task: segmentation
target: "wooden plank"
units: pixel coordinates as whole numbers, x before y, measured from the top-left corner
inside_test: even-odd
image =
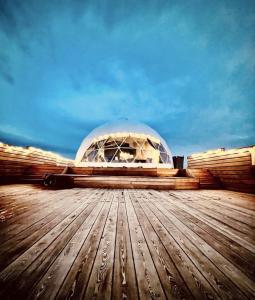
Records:
[[[86,240],[89,234],[105,203],[103,200],[96,205],[96,208],[92,211],[88,217],[77,231],[69,242],[54,262],[47,271],[42,278],[36,285],[30,293],[30,299],[55,299],[56,295],[62,284],[68,272],[75,260],[82,246]],[[63,265],[63,261],[65,262]]]
[[[50,231],[70,214],[72,213],[74,209],[78,207],[81,203],[81,199],[77,197],[76,201],[73,201],[72,206],[66,204],[64,207],[63,205],[50,208],[52,209],[54,208],[53,212],[49,214],[39,222],[37,222],[13,237],[13,238],[8,240],[2,244],[0,251],[0,271],[28,249]],[[91,194],[92,198],[95,194]]]
[[[54,207],[58,205],[57,201],[49,207],[49,205],[45,200],[45,203],[33,208],[32,210],[28,210],[22,214],[12,220],[10,220],[10,224],[6,224],[7,226],[1,228],[1,231],[0,238],[3,243],[21,232],[27,228],[41,220],[43,220],[50,212]],[[72,196],[66,196],[64,201],[68,201],[72,199]],[[51,199],[50,197],[49,200],[54,200],[54,198],[57,199],[53,194]]]
[[[250,172],[252,167],[250,166],[252,165],[234,165],[236,166],[231,165],[227,165],[223,166],[219,165],[220,166],[216,166],[204,167],[202,168],[208,169],[211,171],[209,172],[218,171],[243,171],[247,172],[248,171]]]
[[[255,191],[254,185],[240,184],[235,184],[225,183],[224,182],[223,187],[226,189],[234,191],[239,191],[240,193],[240,191],[248,193],[253,193],[254,195]]]
[[[191,159],[200,159],[204,157],[225,157],[248,155],[250,154],[250,152],[249,150],[253,147],[249,147],[246,149],[233,149],[222,151],[217,153],[213,152],[209,154],[208,152],[202,153],[199,155],[200,154],[191,155],[186,158]],[[206,155],[206,156],[204,155],[205,153]]]
[[[214,167],[225,167],[230,166],[228,167],[245,166],[251,166],[251,160],[247,160],[235,161],[229,160],[231,161],[226,161],[208,162],[203,162],[202,164],[198,163],[191,163],[188,165],[190,169],[191,168],[199,168],[199,167],[211,169],[209,168]]]
[[[112,299],[138,299],[138,292],[135,272],[132,252],[132,248],[131,243],[126,210],[125,201],[123,190],[119,198],[118,216],[117,223],[117,230],[116,237],[115,254],[114,267],[113,284]]]
[[[40,208],[42,210],[49,205],[46,203],[54,198],[57,201],[52,203],[56,204],[58,202],[63,202],[65,197],[69,195],[67,190],[59,191],[55,193],[51,193],[50,191],[44,191],[40,190],[39,192],[33,193],[29,193],[29,191],[24,195],[18,195],[14,197],[13,196],[9,196],[0,199],[1,205],[1,211],[6,211],[11,215],[7,218],[1,217],[0,230],[0,235],[2,230],[8,227],[8,231],[10,231],[10,225],[14,223],[18,223],[21,218],[26,219],[26,223],[30,223],[28,219],[32,212],[36,209]],[[56,193],[59,196],[56,199]],[[44,201],[46,197],[47,201]],[[59,197],[61,200],[63,201],[59,201]]]
[[[8,154],[6,155],[2,155],[0,156],[0,160],[3,161],[12,162],[12,161],[24,163],[29,164],[42,164],[46,163],[47,164],[60,165],[67,165],[69,162],[53,160],[45,158],[39,158],[27,157],[23,157],[19,155],[13,155]]]
[[[16,184],[9,184],[11,185],[6,185],[0,186],[0,196],[1,198],[6,196],[7,195],[15,195],[24,194],[24,191],[27,190],[34,190],[34,187],[30,186],[32,185],[27,185],[26,187]]]
[[[91,203],[74,221],[70,223],[70,225],[61,235],[61,236],[56,239],[48,246],[47,251],[43,251],[40,255],[26,270],[22,272],[22,276],[13,282],[12,285],[15,289],[10,292],[17,298],[25,298],[26,294],[27,294],[27,290],[31,290],[33,287],[43,275],[50,266],[53,261],[54,261],[69,242],[72,237],[82,224],[85,220],[98,203]],[[33,275],[31,278],[31,273]]]
[[[166,299],[160,280],[152,259],[146,242],[140,226],[138,221],[133,207],[128,193],[124,190],[128,220],[130,232],[134,261],[136,273],[138,288],[139,292],[139,296],[141,300],[146,299]]]
[[[78,208],[74,210],[72,214],[71,214],[61,222],[52,230],[48,233],[30,248],[25,252],[17,259],[7,267],[0,273],[0,296],[3,295],[9,294],[13,292],[17,293],[21,293],[27,288],[26,285],[31,284],[30,280],[35,280],[35,273],[33,277],[30,276],[31,267],[34,272],[38,272],[49,263],[53,255],[49,255],[53,250],[55,256],[58,250],[66,241],[70,239],[73,234],[73,230],[77,230],[80,226],[83,219],[88,212],[86,208],[90,209],[96,204],[89,204],[85,200]],[[63,234],[61,234],[64,230],[67,235],[67,239],[63,239]],[[77,226],[69,227],[71,223],[77,224]],[[19,277],[17,277],[23,273],[22,280]],[[26,269],[26,276],[24,276],[24,272]],[[15,286],[15,289],[12,288]]]
[[[74,185],[80,187],[108,188],[130,188],[128,189],[136,188],[147,189],[145,188],[162,189],[196,189],[199,187],[199,183],[198,179],[192,178],[182,178],[178,177],[158,178],[140,177],[126,176],[85,176],[83,177],[74,177]]]
[[[251,280],[236,267],[231,263],[223,256],[221,252],[215,251],[214,247],[212,247],[201,238],[191,229],[187,228],[186,221],[184,223],[178,219],[178,217],[173,213],[171,217],[176,226],[181,229],[188,238],[195,243],[204,254],[229,278],[235,285],[239,287],[240,291],[242,291],[249,298],[255,295],[255,287],[252,280]],[[167,206],[164,206],[165,211],[172,211],[172,204],[168,203]],[[224,251],[229,251],[226,247]]]
[[[105,202],[105,204],[100,214],[92,228],[86,240],[83,244],[76,258],[60,288],[57,294],[56,299],[83,299],[84,293],[86,289],[87,285],[93,265],[98,249],[99,243],[102,237],[102,235],[112,202],[113,195],[111,191],[105,191],[103,198]]]
[[[211,200],[211,202],[209,197],[206,198],[205,196],[196,195],[195,200],[192,193],[191,196],[184,199],[190,200],[192,196],[196,203],[202,207],[209,208],[214,212],[216,212],[222,216],[222,218],[226,216],[226,217],[230,217],[232,219],[236,222],[240,222],[250,227],[249,230],[253,230],[255,227],[255,215],[253,216],[249,213],[240,211],[237,207],[225,206],[224,204],[224,199],[222,199],[223,201]],[[185,198],[185,195],[183,192],[182,196],[184,195]],[[255,203],[254,206],[255,208]]]
[[[0,157],[11,157],[9,158],[21,157],[27,159],[43,159],[51,161],[60,162],[73,162],[73,160],[58,156],[59,155],[52,155],[49,153],[43,153],[40,151],[30,151],[29,153],[25,150],[26,151],[22,150],[12,149],[12,151],[0,148]]]
[[[153,260],[155,266],[159,275],[162,286],[168,299],[191,299],[192,295],[186,285],[186,284],[179,273],[169,255],[154,230],[147,217],[144,213],[142,209],[143,200],[138,200],[140,193],[138,191],[129,193],[131,197],[134,208],[136,213],[137,219],[140,224]]]
[[[206,215],[194,208],[193,208],[191,204],[189,206],[186,202],[185,204],[181,202],[175,202],[178,207],[182,208],[187,211],[188,211],[194,216],[206,223],[210,226],[212,226],[220,232],[234,240],[253,253],[255,253],[255,249],[253,243],[245,238],[241,237],[238,232],[237,232],[233,230],[228,226],[223,223],[219,222],[213,218],[208,215]]]
[[[206,196],[205,199],[211,199],[215,200],[219,202],[223,205],[227,205],[228,207],[232,207],[239,211],[239,210],[253,216],[255,216],[254,212],[255,208],[255,196],[241,193],[234,192],[223,190],[219,191],[221,192],[214,191],[214,194],[212,195],[211,191],[205,191],[199,191]]]
[[[148,201],[144,201],[142,206],[144,211],[154,230],[158,235],[161,241],[175,265],[187,285],[192,293],[193,297],[196,299],[218,299],[219,297],[216,292],[198,269],[194,264],[190,258],[183,250],[178,243],[178,240],[174,239],[171,234],[163,225],[160,218],[155,215],[155,211],[150,209],[148,205],[147,206]],[[146,198],[148,198],[148,194],[146,192]],[[148,191],[149,194],[153,191]]]
[[[90,276],[84,297],[86,299],[111,299],[112,283],[113,269],[114,253],[114,249],[116,233],[116,228],[118,209],[118,199],[116,199],[116,193],[115,193],[108,217],[107,218],[103,234],[103,238],[101,239],[96,257],[94,263]]]
[[[255,256],[233,240],[224,235],[216,230],[212,227],[201,221],[187,212],[183,210],[172,204],[169,210],[175,215],[187,226],[202,238],[209,245],[214,248],[217,252],[221,254],[233,264],[238,268],[243,271],[243,273],[250,277],[251,280],[255,280],[255,271],[253,265],[255,260]]]
[[[234,276],[241,277],[241,275],[237,268],[230,264],[212,248],[201,240],[197,235],[181,222],[165,208],[165,203],[152,201],[148,204],[150,208],[154,210],[156,215],[158,215],[169,233],[171,233],[181,246],[183,250],[187,253],[197,267],[203,274],[222,298],[227,299],[232,299],[234,293],[236,299],[244,299],[244,295],[242,291],[236,287],[237,281],[234,283],[228,278],[231,276],[231,272],[235,271]],[[248,277],[246,282],[242,282],[242,285],[246,285],[248,295],[252,295],[248,292],[252,291],[252,286],[250,286]],[[218,269],[220,266],[219,264],[224,262],[223,268],[225,273],[223,273]],[[212,263],[216,260],[217,267]],[[227,273],[229,277],[223,275]],[[229,272],[228,267],[231,271]]]
[[[203,157],[202,156],[195,158],[188,158],[188,164],[199,163],[203,164],[205,162],[223,161],[232,160],[251,160],[251,156],[250,152],[245,152],[247,153],[234,154],[222,155]]]

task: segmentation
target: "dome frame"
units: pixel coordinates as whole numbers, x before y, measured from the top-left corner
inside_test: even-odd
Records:
[[[88,136],[84,138],[77,152],[75,163],[76,166],[92,167],[130,167],[159,168],[173,168],[172,154],[165,140],[153,129],[147,125],[142,123],[128,121],[127,119],[122,121],[117,121],[104,124],[92,130]],[[125,145],[123,144],[125,139]]]

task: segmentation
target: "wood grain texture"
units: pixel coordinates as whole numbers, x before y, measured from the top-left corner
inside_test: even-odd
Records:
[[[0,225],[0,299],[7,299],[132,299],[253,299],[255,295],[255,236],[254,232],[255,222],[255,197],[251,194],[222,190],[208,190],[160,191],[149,189],[103,189],[91,188],[85,189],[75,188],[67,190],[45,190],[36,185],[17,185],[0,186],[0,216],[3,216]]]
[[[78,176],[74,178],[74,186],[79,187],[109,188],[124,189],[137,189],[135,188],[144,189],[157,189],[161,190],[178,189],[199,189],[199,180],[195,178],[181,177],[163,177],[129,176]]]
[[[116,237],[115,252],[114,270],[113,285],[113,291],[112,295],[113,299],[138,299],[138,290],[131,287],[136,286],[136,277],[133,258],[129,227],[127,216],[126,204],[123,196],[124,191],[121,191],[121,195],[119,195],[119,202],[118,217]]]
[[[220,151],[210,151],[202,153],[195,154],[188,157],[188,168],[191,168],[191,172],[199,174],[199,170],[204,169],[209,170],[212,175],[219,180],[223,187],[227,189],[246,192],[251,193],[255,193],[255,169],[254,160],[255,146],[247,147],[246,148],[232,149]]]

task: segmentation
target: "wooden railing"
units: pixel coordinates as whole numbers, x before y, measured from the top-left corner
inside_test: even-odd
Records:
[[[255,170],[254,161],[255,146],[250,147],[240,148],[227,150],[221,149],[199,153],[194,154],[188,157],[188,167],[198,169],[200,168],[209,170],[211,174],[219,179],[222,184],[224,188],[239,191],[255,193]]]
[[[37,148],[29,147],[19,147],[7,145],[3,143],[0,143],[0,182],[10,182],[23,180],[30,179],[39,179],[43,177],[45,173],[56,173],[60,172],[68,165],[73,167],[73,161],[51,152],[42,150]]]

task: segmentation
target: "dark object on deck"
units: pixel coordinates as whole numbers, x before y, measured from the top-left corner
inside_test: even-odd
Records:
[[[56,185],[56,176],[55,176],[52,174],[46,174],[43,180],[43,185],[47,187],[51,187]]]
[[[184,157],[185,156],[173,156],[173,161],[175,170],[176,169],[183,169]]]
[[[62,174],[45,174],[45,175],[43,179],[43,185],[46,187],[66,188],[73,186],[73,179],[71,176],[65,175],[68,173],[69,169],[68,165],[67,167],[63,168],[65,169],[60,173]]]
[[[43,179],[43,185],[46,187],[63,188],[69,188],[73,186],[73,178],[72,176],[68,176],[64,174],[46,174]]]

